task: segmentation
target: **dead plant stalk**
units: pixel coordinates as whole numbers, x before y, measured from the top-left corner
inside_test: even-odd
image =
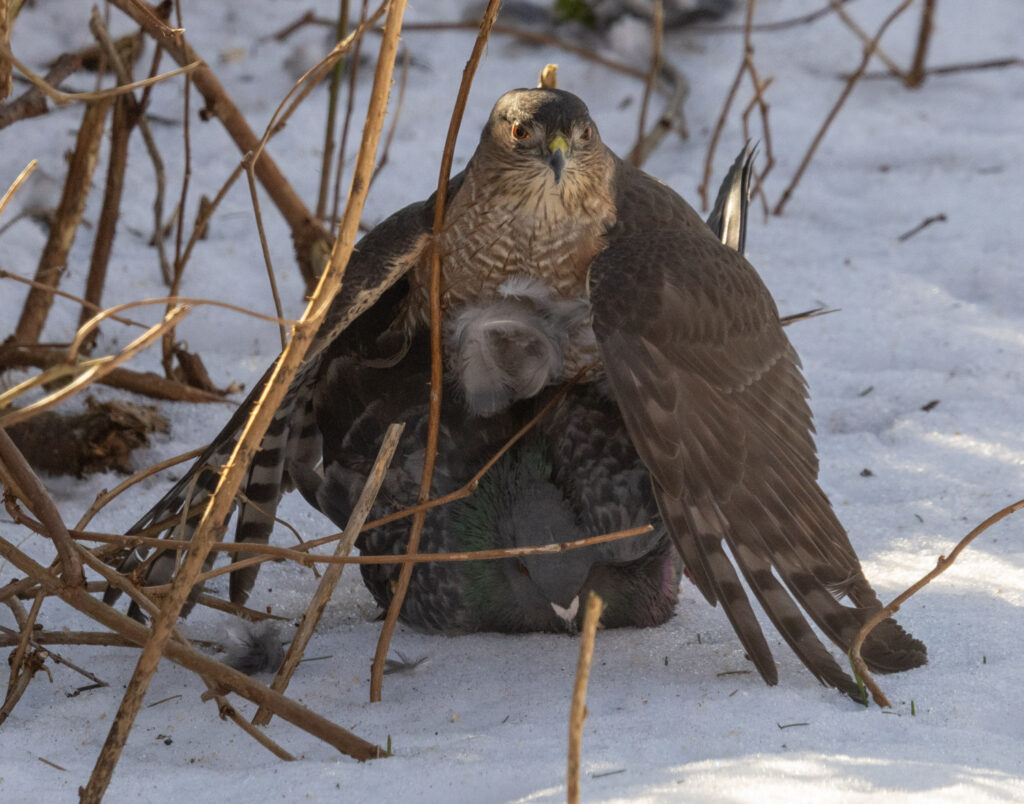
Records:
[[[810,163],[825,134],[866,69],[882,37],[891,24],[910,6],[913,0],[903,0],[885,19],[872,39],[865,45],[859,66],[847,81],[840,95],[826,117],[813,139],[790,183],[782,194],[773,211],[774,215],[781,215],[785,206]],[[834,6],[837,0],[832,0]]]
[[[38,160],[33,159],[18,175],[0,199],[0,215],[7,205],[24,183],[31,175],[38,165]]]
[[[650,99],[654,89],[662,63],[662,53],[664,13],[662,0],[656,0],[653,5],[652,30],[652,44],[651,61],[648,74],[644,86],[638,120],[638,127],[636,143],[630,153],[629,161],[635,166],[640,168],[647,154],[641,154],[641,147],[645,136],[646,120]]]
[[[286,655],[271,685],[272,689],[284,693],[300,661],[318,623],[341,577],[344,566],[343,562],[328,566],[293,637]],[[344,558],[349,555],[382,485],[404,428],[404,424],[391,424],[386,432],[377,457],[358,500],[345,526],[343,539],[337,543],[334,558]],[[272,713],[261,708],[253,718],[253,725],[268,726]]]
[[[82,795],[83,802],[98,804],[109,783],[119,757],[164,650],[174,645],[168,641],[177,618],[200,572],[218,531],[222,530],[236,493],[259,444],[327,310],[340,285],[356,236],[385,113],[405,4],[404,0],[393,0],[389,5],[366,121],[349,199],[330,262],[322,275],[302,317],[293,329],[293,337],[275,365],[255,407],[246,423],[194,534],[194,539],[162,608],[153,621],[152,628],[88,784]],[[120,7],[127,7],[130,13],[138,13],[143,4],[127,0],[112,0]],[[178,42],[170,38],[168,44],[183,52]],[[201,69],[196,75],[197,86],[203,73]]]
[[[441,340],[441,320],[440,297],[441,273],[440,256],[436,248],[431,247],[430,300],[430,324],[431,370],[428,431],[419,497],[422,504],[429,498],[437,450],[440,419],[443,362]],[[473,49],[465,67],[453,110],[442,156],[434,207],[433,232],[435,241],[442,229],[447,198],[449,180],[455,145],[473,78],[497,15],[500,0],[489,0],[482,17]],[[371,669],[370,701],[381,701],[383,676],[389,644],[401,610],[411,577],[414,564],[405,564],[401,569],[381,631]],[[417,552],[427,512],[423,511],[414,515],[406,553]]]
[[[1024,507],[1024,498],[1007,506],[990,516],[968,533],[954,548],[948,556],[939,556],[935,568],[877,612],[866,622],[856,636],[850,648],[850,659],[856,676],[861,680],[871,693],[875,703],[884,708],[890,708],[892,704],[873,678],[861,655],[861,648],[866,638],[879,623],[898,612],[902,604],[950,567],[971,542],[990,527]]]
[[[86,104],[61,196],[34,279],[49,290],[34,287],[30,290],[14,333],[14,341],[24,344],[37,344],[54,298],[52,289],[57,286],[66,267],[67,258],[85,207],[104,129],[112,98],[104,98]]]
[[[745,73],[750,71],[755,85],[755,92],[759,86],[755,75],[752,71],[754,49],[751,36],[753,17],[757,0],[750,0],[747,6],[743,30],[743,55],[737,72],[727,93],[706,151],[703,175],[698,191],[701,201],[702,209],[707,210],[709,206],[709,192],[714,156],[729,112]]]
[[[586,697],[596,632],[602,608],[602,599],[592,590],[588,596],[581,633],[579,655],[570,710],[567,780],[567,804],[580,804],[580,787],[579,782],[580,772],[582,729],[587,714]]]
[[[185,39],[181,30],[170,27],[142,0],[111,0],[111,4],[129,16],[179,64],[199,63],[191,74],[192,83],[205,99],[205,114],[218,118],[243,154],[255,149],[259,141],[241,113],[215,75],[207,62],[202,60]],[[269,156],[264,155],[256,165],[256,175],[291,228],[300,267],[308,287],[316,285],[316,273],[313,267],[313,255],[319,244],[324,242],[326,235],[310,211]]]
[[[84,571],[75,549],[74,543],[53,502],[38,477],[25,460],[5,429],[0,428],[0,478],[11,492],[12,485],[44,526],[60,557],[64,584],[70,587],[83,588],[85,583]]]
[[[65,105],[74,101],[93,102],[110,99],[131,92],[135,89],[146,87],[179,75],[191,73],[202,65],[196,60],[192,60],[173,70],[163,74],[106,90],[90,92],[66,93],[58,90],[49,84],[45,78],[36,74],[16,58],[7,46],[0,43],[0,56],[10,60],[11,64],[27,79],[38,88],[57,105]]]
[[[277,715],[333,746],[341,752],[358,759],[369,759],[381,756],[381,749],[361,739],[293,701],[278,694],[251,678],[195,650],[182,641],[174,640],[167,643],[165,657],[260,705],[265,703],[272,707]],[[0,537],[0,554],[20,570],[39,582],[47,593],[58,596],[71,606],[140,647],[146,645],[150,637],[149,629],[91,596],[88,591],[63,584],[52,572],[26,556],[7,540]],[[92,794],[86,789],[80,791],[81,800],[88,801]],[[117,574],[111,572],[112,581]]]
[[[44,384],[51,380],[70,375],[75,376],[72,381],[44,398],[22,408],[0,415],[0,427],[6,427],[27,419],[75,395],[113,370],[120,364],[144,349],[170,327],[191,310],[186,306],[176,306],[162,321],[152,327],[133,341],[118,354],[49,369],[0,395],[0,410],[9,405],[12,400],[29,388]]]

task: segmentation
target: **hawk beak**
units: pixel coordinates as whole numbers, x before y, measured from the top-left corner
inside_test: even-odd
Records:
[[[567,161],[567,155],[569,147],[568,143],[564,137],[557,136],[548,142],[548,147],[550,154],[547,161],[554,173],[556,183],[560,182],[562,173]]]

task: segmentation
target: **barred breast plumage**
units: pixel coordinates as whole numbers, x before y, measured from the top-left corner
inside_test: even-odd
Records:
[[[615,166],[607,154],[599,154],[603,159],[580,178],[567,171],[561,182],[554,182],[546,165],[536,172],[496,170],[494,164],[470,161],[459,194],[451,201],[437,242],[442,268],[442,304],[446,317],[468,304],[482,304],[498,298],[503,286],[511,280],[541,280],[556,295],[567,299],[586,298],[586,276],[591,261],[606,246],[605,235],[617,216],[607,177]],[[429,249],[410,276],[410,301],[405,322],[408,331],[429,323]],[[599,358],[589,322],[572,331],[565,354],[564,379],[569,379]],[[509,180],[514,180],[521,186],[508,188]]]

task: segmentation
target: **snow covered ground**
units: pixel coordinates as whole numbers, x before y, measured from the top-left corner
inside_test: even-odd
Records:
[[[812,389],[822,480],[883,600],[903,591],[977,522],[1024,494],[1024,264],[1024,70],[1016,67],[935,77],[913,92],[890,80],[861,83],[845,106],[782,217],[752,216],[747,253],[787,313],[826,303],[843,311],[790,329]],[[768,689],[751,669],[724,616],[684,583],[676,617],[662,628],[598,633],[583,740],[583,795],[586,800],[857,801],[881,793],[919,801],[1024,800],[1024,729],[1020,648],[1024,633],[1024,520],[1011,518],[984,534],[950,571],[904,608],[900,621],[930,647],[927,667],[880,680],[895,709],[863,708],[816,683],[772,631],[781,684]],[[386,676],[383,703],[368,704],[369,665],[380,625],[355,571],[347,572],[306,656],[330,658],[302,664],[288,691],[315,710],[374,742],[392,741],[394,757],[359,765],[276,719],[267,732],[300,759],[280,763],[200,700],[200,680],[166,661],[152,684],[144,707],[115,774],[108,800],[558,801],[564,798],[567,717],[579,643],[566,635],[430,637],[399,628],[392,648],[428,660],[411,673]],[[66,698],[83,680],[62,666],[35,680],[0,732],[0,800],[72,800],[90,772],[138,655],[132,649],[58,648],[111,685]],[[775,79],[768,93],[777,166],[769,181],[769,196],[778,199],[862,47],[835,18],[755,38],[757,67]],[[310,54],[328,49],[320,29],[306,29],[283,43],[261,39],[298,16],[294,3],[184,2],[189,40],[213,67],[254,127],[260,130],[292,81],[283,65],[302,45]],[[390,162],[373,188],[364,218],[370,223],[432,191],[451,106],[472,34],[409,33],[404,38],[415,60]],[[474,85],[455,164],[461,168],[495,97],[512,86],[533,84],[542,64],[558,61],[560,85],[587,100],[607,142],[621,154],[633,143],[641,84],[555,50],[495,37]],[[644,167],[693,201],[708,138],[741,52],[739,34],[675,33],[666,40],[666,55],[691,79],[688,142],[670,135]],[[246,188],[233,189],[191,261],[182,292],[272,310]],[[939,3],[930,61],[935,65],[1022,55],[1024,8],[1017,0]],[[218,383],[253,382],[277,352],[277,328],[203,308],[178,329]],[[150,247],[152,170],[139,141],[134,143],[123,213],[105,303],[164,294]],[[0,132],[0,187],[34,157],[59,187],[81,109],[74,106]],[[42,3],[21,13],[14,37],[15,54],[36,68],[63,51],[87,44],[88,3]],[[269,149],[304,199],[315,199],[325,102],[319,89]],[[228,406],[163,405],[173,433],[135,456],[140,467],[206,442],[228,416]],[[200,193],[214,193],[238,158],[218,124],[194,122],[190,221]],[[308,571],[271,564],[261,572],[252,604],[288,616],[301,614],[316,582]],[[263,206],[288,316],[300,312],[302,291],[286,228],[265,200]],[[25,275],[33,273],[46,233],[26,219],[0,237],[0,267]],[[124,496],[95,522],[96,529],[124,529],[168,487],[160,477]],[[113,476],[46,480],[67,519],[74,521]],[[332,526],[294,495],[281,512],[309,538],[332,532]],[[888,53],[907,64],[916,33],[917,5],[883,41]],[[154,123],[171,178],[181,175],[181,126]],[[66,289],[77,292],[84,283],[92,237],[86,228],[72,250]],[[223,639],[226,616],[199,610],[183,627],[194,638]],[[21,285],[0,284],[0,332],[11,332],[25,294]],[[67,341],[79,313],[74,305],[58,300],[45,333],[49,340]],[[415,3],[407,20],[452,19],[461,13],[458,1]],[[896,0],[860,0],[847,8],[872,31]],[[90,627],[84,619],[50,601],[40,617],[46,627]],[[800,15],[819,4],[787,0],[763,5],[761,19]],[[181,103],[178,80],[156,88],[153,109],[167,115]],[[715,161],[719,177],[742,143],[734,118]],[[55,201],[38,176],[0,222],[24,204]],[[135,335],[106,326],[99,350],[114,351]],[[617,38],[642,65],[646,44],[633,30]],[[897,237],[939,212],[947,217],[903,242]],[[156,351],[137,358],[135,368],[157,368]],[[8,539],[26,537],[4,517],[0,529]],[[100,192],[93,192],[85,218],[97,221]],[[43,557],[47,546],[29,538],[25,548]],[[130,30],[114,11],[115,33]]]

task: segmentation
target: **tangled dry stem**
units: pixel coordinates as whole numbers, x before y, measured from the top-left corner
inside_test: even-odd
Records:
[[[441,396],[443,364],[441,338],[441,276],[440,257],[436,249],[431,248],[430,303],[430,323],[431,373],[429,399],[429,423],[419,498],[421,504],[429,500],[437,449],[441,407]],[[442,228],[447,197],[448,185],[456,141],[474,75],[498,13],[499,0],[489,0],[480,22],[480,28],[469,59],[465,67],[453,110],[442,157],[434,210],[433,231],[435,240]],[[413,564],[405,564],[401,569],[381,631],[371,669],[370,701],[381,700],[384,669],[389,645],[411,579]],[[414,515],[407,547],[407,553],[417,553],[426,515],[424,509]]]
[[[705,154],[703,176],[698,188],[702,209],[706,211],[709,207],[709,196],[714,156],[729,113],[745,74],[749,74],[755,89],[755,98],[759,96],[765,87],[760,81],[753,62],[754,49],[751,34],[756,0],[750,0],[747,7],[743,30],[743,53],[739,67],[724,100]],[[766,127],[767,125],[766,111],[763,118]],[[766,134],[766,141],[770,142],[770,135]]]
[[[871,693],[874,701],[881,707],[890,708],[892,704],[870,673],[861,655],[861,648],[866,638],[877,625],[897,612],[903,603],[948,569],[968,545],[990,527],[1024,507],[1024,499],[1015,502],[994,513],[973,529],[957,544],[948,556],[939,556],[935,568],[881,609],[866,622],[855,638],[850,649],[850,660],[856,675]]]
[[[861,61],[856,70],[851,74],[837,100],[829,111],[814,137],[789,184],[783,192],[772,212],[776,215],[781,215],[789,199],[795,190],[822,140],[859,80],[863,75],[872,57],[875,53],[882,37],[889,27],[911,4],[914,0],[903,0],[884,20],[873,37],[864,46]],[[836,1],[832,0],[834,6],[841,8]]]
[[[302,658],[303,654],[340,579],[344,567],[344,563],[336,563],[328,567],[321,580],[293,637],[283,662],[270,687],[283,693]],[[404,428],[404,424],[393,424],[386,432],[377,457],[344,529],[344,536],[336,546],[334,558],[346,558],[351,551],[382,485]],[[253,725],[268,725],[272,713],[261,708],[253,718]]]
[[[570,710],[569,725],[567,783],[567,804],[578,804],[580,800],[580,773],[582,730],[587,713],[586,704],[586,696],[596,632],[603,604],[601,598],[592,590],[588,596],[581,633],[579,655]]]
[[[82,795],[84,801],[99,801],[107,787],[142,700],[162,655],[176,646],[170,638],[177,618],[201,570],[217,530],[222,528],[246,469],[268,425],[326,312],[329,300],[336,293],[353,247],[389,93],[398,36],[405,4],[399,0],[389,3],[387,22],[349,201],[329,265],[320,278],[302,319],[293,327],[293,337],[272,370],[271,376],[241,434],[197,527],[191,547],[174,578],[171,589],[157,615],[89,782]],[[176,49],[182,55],[188,52],[161,23],[157,33],[166,39],[165,46]],[[140,3],[114,0],[130,14],[137,13],[144,19],[149,10]],[[201,77],[208,87],[216,83],[211,70],[196,70],[197,88]],[[257,165],[257,175],[269,160],[264,156]],[[236,121],[244,124],[235,108]]]

